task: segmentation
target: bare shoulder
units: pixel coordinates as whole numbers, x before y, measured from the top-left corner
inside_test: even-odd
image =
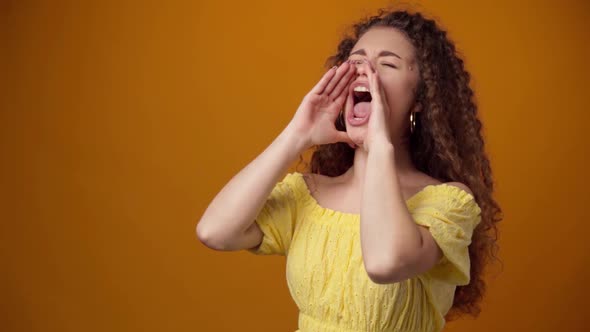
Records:
[[[429,185],[437,185],[444,184],[457,187],[463,190],[472,195],[474,195],[472,191],[468,186],[463,183],[459,182],[444,182],[429,175],[425,173],[421,173],[418,177],[417,183],[416,187],[421,188],[419,187],[423,188]]]
[[[473,195],[473,193],[468,186],[460,182],[447,182],[446,184],[448,185],[457,187],[463,190],[472,195]]]

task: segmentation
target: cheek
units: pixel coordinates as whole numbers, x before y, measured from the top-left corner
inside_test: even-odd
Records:
[[[413,96],[413,86],[409,80],[403,79],[399,79],[391,80],[385,84],[384,82],[384,88],[386,95],[387,100],[391,111],[395,113],[403,113],[404,109],[408,107],[412,100]]]

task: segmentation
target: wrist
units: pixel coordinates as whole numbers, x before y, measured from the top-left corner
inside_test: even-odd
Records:
[[[373,151],[377,150],[382,151],[392,151],[394,150],[394,146],[392,142],[389,138],[383,136],[379,136],[374,138],[369,141],[367,147],[368,147],[368,151]]]
[[[280,133],[279,138],[287,144],[291,150],[295,152],[298,155],[302,153],[310,147],[308,141],[304,135],[288,126]]]

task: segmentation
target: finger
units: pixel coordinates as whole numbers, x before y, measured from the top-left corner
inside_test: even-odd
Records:
[[[357,65],[365,68],[363,68],[367,74],[367,75],[370,73],[374,73],[375,71],[373,67],[368,59],[362,59],[358,60],[354,60]]]
[[[372,73],[375,73],[376,72],[374,67],[373,66],[371,62],[366,59],[365,60],[370,69]]]
[[[349,93],[347,98],[346,101],[345,109],[352,110],[354,106],[354,101],[353,94]]]
[[[327,71],[316,85],[312,90],[312,93],[319,94],[321,94],[324,90],[327,85],[336,73],[337,66],[334,66]]]
[[[330,99],[332,99],[336,98],[346,90],[352,82],[356,76],[355,74],[356,72],[356,67],[352,65],[349,65],[349,69],[348,70],[330,93],[329,95]]]
[[[334,101],[335,105],[340,109],[344,103],[347,97],[347,94],[340,94]]]
[[[383,85],[381,84],[380,77],[379,73],[375,71],[373,75],[374,77],[375,92],[378,96],[378,100],[382,105],[386,105],[387,103],[387,98]]]
[[[376,94],[374,89],[376,85],[374,81],[374,77],[376,74],[376,72],[370,62],[366,59],[361,59],[363,60],[357,60],[358,62],[358,66],[362,68],[364,73],[366,73],[369,83],[369,92],[371,93],[372,99],[379,98],[378,94]]]
[[[372,101],[381,105],[384,105],[386,101],[385,98],[385,93],[381,84],[378,72],[374,69],[367,60],[367,65],[369,69],[367,72],[369,80],[369,87],[371,95]]]
[[[330,95],[332,91],[348,70],[350,66],[349,62],[344,62],[336,71],[336,73],[329,82],[324,91],[323,90],[323,94]]]
[[[356,66],[349,66],[349,69],[338,83],[334,89],[329,95],[330,99],[332,99],[336,98],[349,86],[356,71]]]
[[[379,82],[375,73],[370,73],[369,75],[370,87],[370,91],[372,100],[376,101],[380,101],[381,93],[379,86]]]
[[[345,110],[352,110],[354,105],[352,94],[348,92],[348,89],[345,90],[346,93],[342,93],[340,96],[339,95],[335,101],[335,104],[339,107],[337,108],[342,108]],[[346,112],[343,114],[345,118],[346,116]]]
[[[348,79],[348,81],[344,84],[342,89],[339,94],[335,96],[334,102],[338,105],[339,105],[343,104],[346,98],[347,98],[349,94],[349,90],[348,88],[353,81],[355,80],[355,76],[351,75]],[[330,98],[334,98],[331,95]],[[342,81],[344,82],[344,78]]]
[[[369,87],[371,95],[372,100],[379,99],[380,95],[379,83],[377,79],[377,74],[373,67],[372,66],[369,61],[365,60],[362,65],[366,67],[366,71],[369,81]]]

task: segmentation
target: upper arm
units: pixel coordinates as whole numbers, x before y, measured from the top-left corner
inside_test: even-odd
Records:
[[[472,231],[478,221],[479,208],[469,196],[474,194],[467,186],[458,182],[449,182],[449,191],[445,194],[452,194],[457,196],[451,199],[436,200],[436,195],[426,200],[426,206],[418,209],[412,216],[418,227],[421,237],[421,246],[398,260],[392,267],[387,277],[387,282],[396,282],[417,276],[431,271],[439,277],[458,284],[465,284],[469,277],[469,263],[468,246],[471,241]]]
[[[222,244],[214,244],[210,241],[207,241],[207,236],[199,233],[199,237],[203,243],[207,243],[208,247],[217,250],[231,251],[236,250],[246,250],[254,254],[263,255],[286,255],[293,235],[297,216],[297,198],[298,196],[297,185],[298,178],[292,173],[288,173],[283,180],[277,183],[267,198],[263,206],[250,226],[240,234],[232,236],[231,241],[226,241]]]
[[[404,279],[410,278],[428,271],[436,265],[443,257],[443,252],[433,237],[428,228],[420,225],[417,225],[420,232],[422,241],[422,246],[417,250],[413,256],[410,256],[401,277]]]
[[[400,258],[394,263],[393,263],[388,271],[384,271],[384,275],[380,276],[373,276],[372,279],[377,283],[385,284],[389,283],[393,283],[408,279],[428,271],[436,265],[443,257],[443,252],[434,239],[427,227],[418,225],[422,246],[414,250],[410,254]]]
[[[245,231],[238,249],[257,250],[262,242],[263,238],[263,233],[262,231],[256,222],[253,222],[251,226]]]
[[[230,241],[226,241],[222,243],[214,242],[210,240],[207,236],[202,234],[201,232],[197,231],[197,235],[201,242],[209,248],[214,250],[225,251],[233,251],[245,249],[249,249],[258,248],[262,241],[263,233],[257,223],[253,222],[243,233],[238,236],[236,236]]]
[[[255,221],[244,234],[245,242],[241,247],[247,249],[250,253],[262,255],[286,255],[289,249],[295,228],[297,217],[297,212],[298,206],[297,202],[299,193],[298,189],[299,179],[295,174],[289,173],[281,182],[277,183],[257,216]]]

